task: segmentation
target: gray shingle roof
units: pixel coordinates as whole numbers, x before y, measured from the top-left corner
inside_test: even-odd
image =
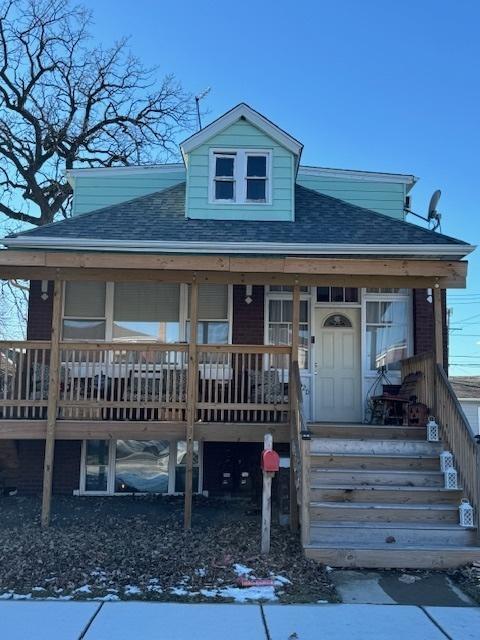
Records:
[[[165,190],[17,234],[23,237],[42,238],[67,238],[105,240],[212,242],[227,242],[342,244],[406,244],[416,245],[429,244],[467,244],[462,241],[422,228],[414,224],[395,219],[297,185],[295,193],[296,222],[267,221],[226,221],[185,219],[185,182]]]
[[[457,376],[448,378],[458,398],[467,399],[478,399],[480,403],[480,376]]]

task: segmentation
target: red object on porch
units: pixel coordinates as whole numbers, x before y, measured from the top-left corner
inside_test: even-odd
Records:
[[[273,450],[263,450],[261,458],[261,467],[262,471],[266,472],[270,472],[274,473],[279,471],[280,458],[277,452]]]

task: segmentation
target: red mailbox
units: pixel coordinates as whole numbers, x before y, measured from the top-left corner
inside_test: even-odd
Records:
[[[277,452],[273,450],[263,450],[261,457],[261,465],[262,471],[274,473],[279,471],[279,466],[280,460],[279,456]]]

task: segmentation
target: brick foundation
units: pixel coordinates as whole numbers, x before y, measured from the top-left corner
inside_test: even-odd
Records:
[[[54,462],[53,487],[53,494],[71,495],[73,491],[79,488],[81,448],[81,441],[64,441],[58,440],[55,445]],[[40,440],[22,440],[17,442],[19,462],[18,471],[18,494],[23,495],[34,495],[42,493],[44,450],[44,442]]]

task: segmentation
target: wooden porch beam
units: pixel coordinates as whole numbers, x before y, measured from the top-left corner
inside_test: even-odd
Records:
[[[462,260],[370,258],[271,257],[245,257],[210,255],[166,255],[123,253],[61,251],[57,252],[16,250],[2,250],[0,254],[0,267],[26,267],[31,266],[41,268],[64,269],[77,268],[83,270],[97,269],[139,271],[153,270],[158,276],[158,271],[220,272],[240,274],[254,273],[271,274],[292,274],[293,276],[303,274],[326,275],[376,275],[380,273],[386,276],[397,276],[465,279],[467,269],[467,262]]]
[[[59,279],[69,281],[95,281],[132,282],[145,281],[185,283],[191,283],[195,280],[199,283],[235,284],[244,285],[248,284],[257,285],[274,284],[292,286],[296,280],[300,286],[331,286],[420,288],[425,289],[432,288],[437,284],[442,288],[466,288],[466,277],[455,272],[450,275],[429,276],[417,275],[390,275],[382,273],[380,261],[377,265],[377,270],[371,274],[358,275],[355,271],[355,265],[353,261],[350,267],[352,275],[336,274],[307,274],[275,272],[243,272],[171,270],[137,269],[94,269],[58,267],[0,266],[0,279],[49,280]]]
[[[442,293],[440,288],[433,288],[434,308],[434,322],[435,344],[435,361],[443,367],[444,365],[443,333],[443,323],[442,300]]]
[[[292,299],[292,347],[290,369],[292,371],[293,362],[298,362],[299,340],[300,308],[300,287],[297,281],[293,286]],[[297,490],[296,485],[292,451],[290,451],[290,467],[289,471],[290,493],[289,507],[290,517],[290,529],[297,532],[299,524],[299,518],[297,500]],[[290,447],[292,448],[293,439],[298,436],[294,432],[294,415],[293,417],[294,402],[293,393],[302,393],[293,383],[293,377],[290,373],[290,396],[291,410],[290,414],[291,426],[291,432]]]
[[[184,505],[184,529],[191,529],[193,481],[194,428],[198,390],[198,361],[197,338],[198,308],[198,284],[195,280],[190,287],[190,333],[187,380],[187,401],[186,450],[185,490]]]
[[[55,434],[57,418],[57,408],[59,384],[60,354],[60,342],[62,311],[63,281],[56,280],[54,284],[50,358],[49,367],[49,386],[47,410],[47,419],[44,458],[43,488],[42,497],[41,522],[42,527],[47,527],[50,521],[52,486],[55,439]]]

